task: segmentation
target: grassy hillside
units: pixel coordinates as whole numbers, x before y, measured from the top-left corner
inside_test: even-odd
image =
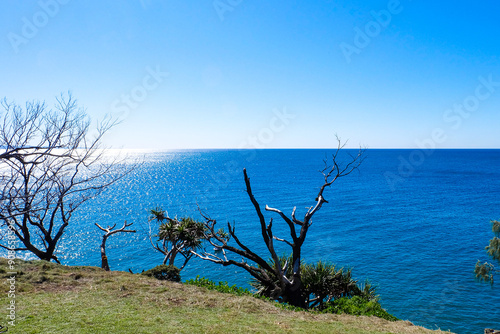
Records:
[[[116,334],[121,333],[326,333],[443,333],[438,331],[430,331],[403,321],[391,322],[377,318],[288,311],[275,306],[271,303],[248,296],[238,296],[216,292],[190,285],[160,281],[148,277],[122,272],[106,272],[96,267],[73,267],[38,261],[16,261],[17,276],[15,286],[15,298],[16,314],[15,327],[9,326],[8,333],[86,333]],[[1,294],[0,301],[0,324],[6,326],[9,302],[14,299],[7,296],[11,285],[6,281],[10,276],[7,260],[0,259]]]

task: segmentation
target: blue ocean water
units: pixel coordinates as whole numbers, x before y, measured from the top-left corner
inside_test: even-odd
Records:
[[[395,316],[432,329],[450,330],[457,333],[480,333],[487,327],[500,329],[500,287],[474,281],[473,269],[477,259],[488,260],[484,248],[492,237],[490,219],[500,219],[500,150],[440,150],[430,151],[369,149],[359,170],[337,181],[324,193],[328,203],[315,215],[303,249],[303,261],[329,260],[341,266],[353,267],[354,276],[362,281],[366,279],[377,285],[383,306]],[[242,170],[246,166],[257,201],[279,209],[289,214],[295,205],[300,217],[312,206],[323,180],[319,170],[323,168],[323,160],[330,157],[332,151],[318,150],[225,150],[154,152],[130,156],[131,162],[139,156],[144,161],[133,172],[95,199],[86,203],[74,217],[57,251],[63,264],[100,266],[99,246],[102,233],[93,225],[97,221],[101,226],[133,221],[137,234],[117,234],[108,239],[107,250],[111,269],[138,272],[160,264],[163,256],[153,250],[147,237],[150,227],[148,221],[148,210],[160,206],[172,216],[191,216],[201,219],[198,206],[224,227],[227,222],[235,223],[237,234],[251,248],[257,249],[266,257],[259,231],[258,219],[245,191]],[[248,286],[249,275],[235,267],[223,268],[194,258],[182,273],[183,280],[201,275],[216,281],[221,280],[242,286]],[[274,214],[266,213],[267,219],[274,217],[275,235],[287,237],[287,227]],[[356,150],[343,150],[340,158],[348,161],[348,154],[355,154]]]

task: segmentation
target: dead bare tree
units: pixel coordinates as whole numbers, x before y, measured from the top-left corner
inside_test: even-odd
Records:
[[[125,221],[123,226],[120,229],[116,230],[113,229],[116,227],[116,224],[110,227],[104,228],[99,225],[100,224],[95,223],[96,226],[100,229],[106,233],[103,236],[103,237],[100,249],[101,253],[101,268],[105,269],[106,271],[110,271],[108,260],[106,253],[106,244],[107,238],[114,234],[122,232],[123,233],[136,233],[136,230],[126,230],[126,228],[131,226],[134,223],[129,223],[128,225],[126,221]]]
[[[215,254],[207,251],[195,253],[200,258],[225,266],[234,265],[244,269],[253,277],[271,290],[271,297],[301,308],[306,308],[306,296],[303,295],[300,269],[301,257],[301,248],[306,238],[307,233],[312,223],[312,216],[320,210],[324,203],[328,203],[324,196],[324,191],[340,178],[348,175],[358,168],[362,162],[364,150],[360,149],[356,156],[350,156],[349,162],[345,164],[339,163],[339,153],[344,146],[339,139],[337,148],[330,163],[325,159],[325,167],[321,172],[323,176],[323,183],[315,200],[315,204],[308,209],[301,221],[296,216],[295,206],[289,218],[280,210],[266,205],[265,210],[279,215],[289,228],[290,238],[286,239],[277,237],[273,233],[273,221],[271,217],[268,225],[260,206],[253,193],[246,169],[243,170],[247,193],[258,216],[262,237],[274,264],[269,263],[262,257],[245,245],[236,235],[235,226],[228,223],[228,232],[221,229],[216,230],[216,221],[203,213],[202,214],[206,221],[205,225],[207,229],[205,239],[216,249],[222,250],[221,254]],[[275,249],[274,240],[282,242],[291,247],[292,264],[286,263],[282,268]],[[230,259],[226,251],[241,256],[241,260]],[[288,266],[292,266],[292,270],[287,270]],[[286,271],[293,273],[287,276]],[[234,239],[234,243],[229,242]]]
[[[102,138],[117,122],[109,118],[104,119],[95,130],[95,134],[91,135],[90,121],[83,109],[77,106],[77,101],[69,94],[58,98],[54,109],[49,109],[43,102],[28,102],[24,108],[5,99],[1,102],[0,121],[0,214],[1,232],[5,235],[7,228],[11,230],[23,246],[13,248],[0,241],[0,246],[11,251],[29,251],[41,259],[59,261],[55,254],[57,246],[76,209],[85,202],[100,193],[127,173],[121,167],[117,158],[109,158],[104,155],[106,151],[101,147]]]

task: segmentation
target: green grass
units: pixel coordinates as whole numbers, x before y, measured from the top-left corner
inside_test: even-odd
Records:
[[[107,272],[95,267],[78,267],[62,266],[41,261],[17,261],[15,269],[19,272],[16,278],[16,326],[9,326],[8,333],[70,333],[74,334],[89,333],[117,334],[122,333],[341,333],[441,333],[424,329],[402,321],[392,322],[373,317],[310,313],[284,310],[267,301],[258,299],[244,293],[240,295],[223,293],[192,285],[161,281],[149,277],[122,272]],[[0,277],[2,281],[0,299],[0,324],[7,325],[8,287],[6,283],[8,267],[5,259],[0,259]]]

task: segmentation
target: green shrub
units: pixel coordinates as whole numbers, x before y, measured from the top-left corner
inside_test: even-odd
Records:
[[[486,262],[482,263],[478,260],[476,264],[474,272],[477,280],[488,282],[493,284],[494,280],[494,274],[500,273],[500,270],[490,263]],[[496,260],[500,263],[500,221],[493,220],[495,221],[491,221],[492,225],[492,230],[494,234],[494,238],[490,240],[489,245],[485,247],[486,250],[489,256]]]
[[[192,279],[186,281],[185,283],[188,284],[206,288],[210,290],[213,290],[225,293],[229,293],[241,296],[242,295],[253,295],[248,289],[239,287],[235,285],[229,286],[227,282],[218,281],[218,284],[210,280],[205,278],[198,275],[194,280]]]
[[[327,303],[322,306],[321,313],[328,313],[341,314],[343,313],[353,315],[357,315],[374,316],[388,320],[392,321],[396,321],[400,319],[393,316],[383,309],[379,302],[375,300],[369,300],[360,296],[355,296],[351,298],[343,297]]]
[[[142,273],[142,275],[153,277],[159,280],[166,280],[176,282],[181,282],[180,269],[172,265],[160,265],[153,268]]]

